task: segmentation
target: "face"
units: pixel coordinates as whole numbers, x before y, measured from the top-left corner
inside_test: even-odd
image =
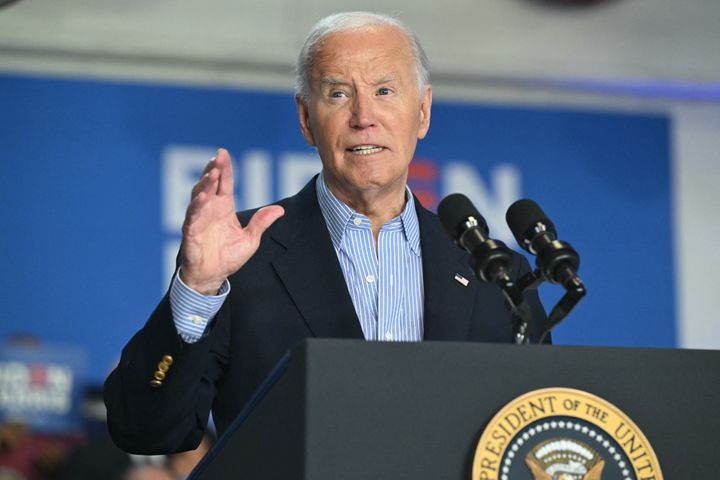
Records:
[[[173,475],[168,471],[162,468],[153,466],[145,466],[141,467],[138,467],[134,469],[123,478],[126,480],[173,480]]]
[[[316,54],[310,71],[310,97],[307,104],[297,100],[301,129],[308,143],[317,147],[322,161],[325,179],[335,195],[352,206],[355,200],[375,193],[403,195],[410,161],[413,157],[417,141],[425,136],[429,127],[432,95],[429,87],[419,93],[410,42],[402,32],[390,26],[378,26],[360,30],[331,34],[326,38]]]

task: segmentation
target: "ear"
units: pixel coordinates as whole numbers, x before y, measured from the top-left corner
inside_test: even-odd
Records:
[[[295,98],[296,107],[297,107],[298,118],[302,134],[305,139],[310,146],[316,146],[313,133],[311,129],[309,117],[309,111],[307,106],[300,96],[296,95]]]
[[[428,85],[425,89],[425,91],[421,101],[420,110],[419,127],[417,137],[419,139],[423,139],[426,135],[429,129],[430,123],[432,99],[432,87]]]

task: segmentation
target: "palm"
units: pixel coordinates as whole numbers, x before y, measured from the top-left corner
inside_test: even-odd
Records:
[[[280,206],[266,207],[257,212],[246,226],[240,225],[235,213],[232,167],[229,155],[226,150],[220,149],[216,158],[211,161],[206,168],[204,174],[193,189],[191,202],[188,208],[183,226],[183,241],[181,251],[182,277],[187,285],[200,292],[210,292],[217,289],[224,279],[242,267],[257,250],[262,232],[284,212]]]

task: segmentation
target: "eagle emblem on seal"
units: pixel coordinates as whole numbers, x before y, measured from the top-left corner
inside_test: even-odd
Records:
[[[600,480],[605,463],[601,456],[589,446],[577,440],[568,438],[554,438],[538,444],[526,455],[525,462],[531,473],[533,480]]]

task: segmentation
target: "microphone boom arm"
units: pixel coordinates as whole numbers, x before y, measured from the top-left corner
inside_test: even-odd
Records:
[[[470,265],[477,277],[486,282],[497,284],[505,298],[508,307],[512,316],[513,328],[513,339],[516,344],[529,344],[529,337],[528,326],[531,321],[531,311],[524,298],[523,291],[510,277],[510,251],[503,242],[488,239],[484,242],[479,244],[471,251],[470,260]],[[464,234],[459,238],[459,243],[467,248],[470,243],[465,241]]]
[[[541,342],[550,331],[566,317],[586,294],[586,290],[582,282],[579,277],[575,276],[571,280],[564,285],[566,292],[554,307],[549,316],[546,329],[541,338]]]

